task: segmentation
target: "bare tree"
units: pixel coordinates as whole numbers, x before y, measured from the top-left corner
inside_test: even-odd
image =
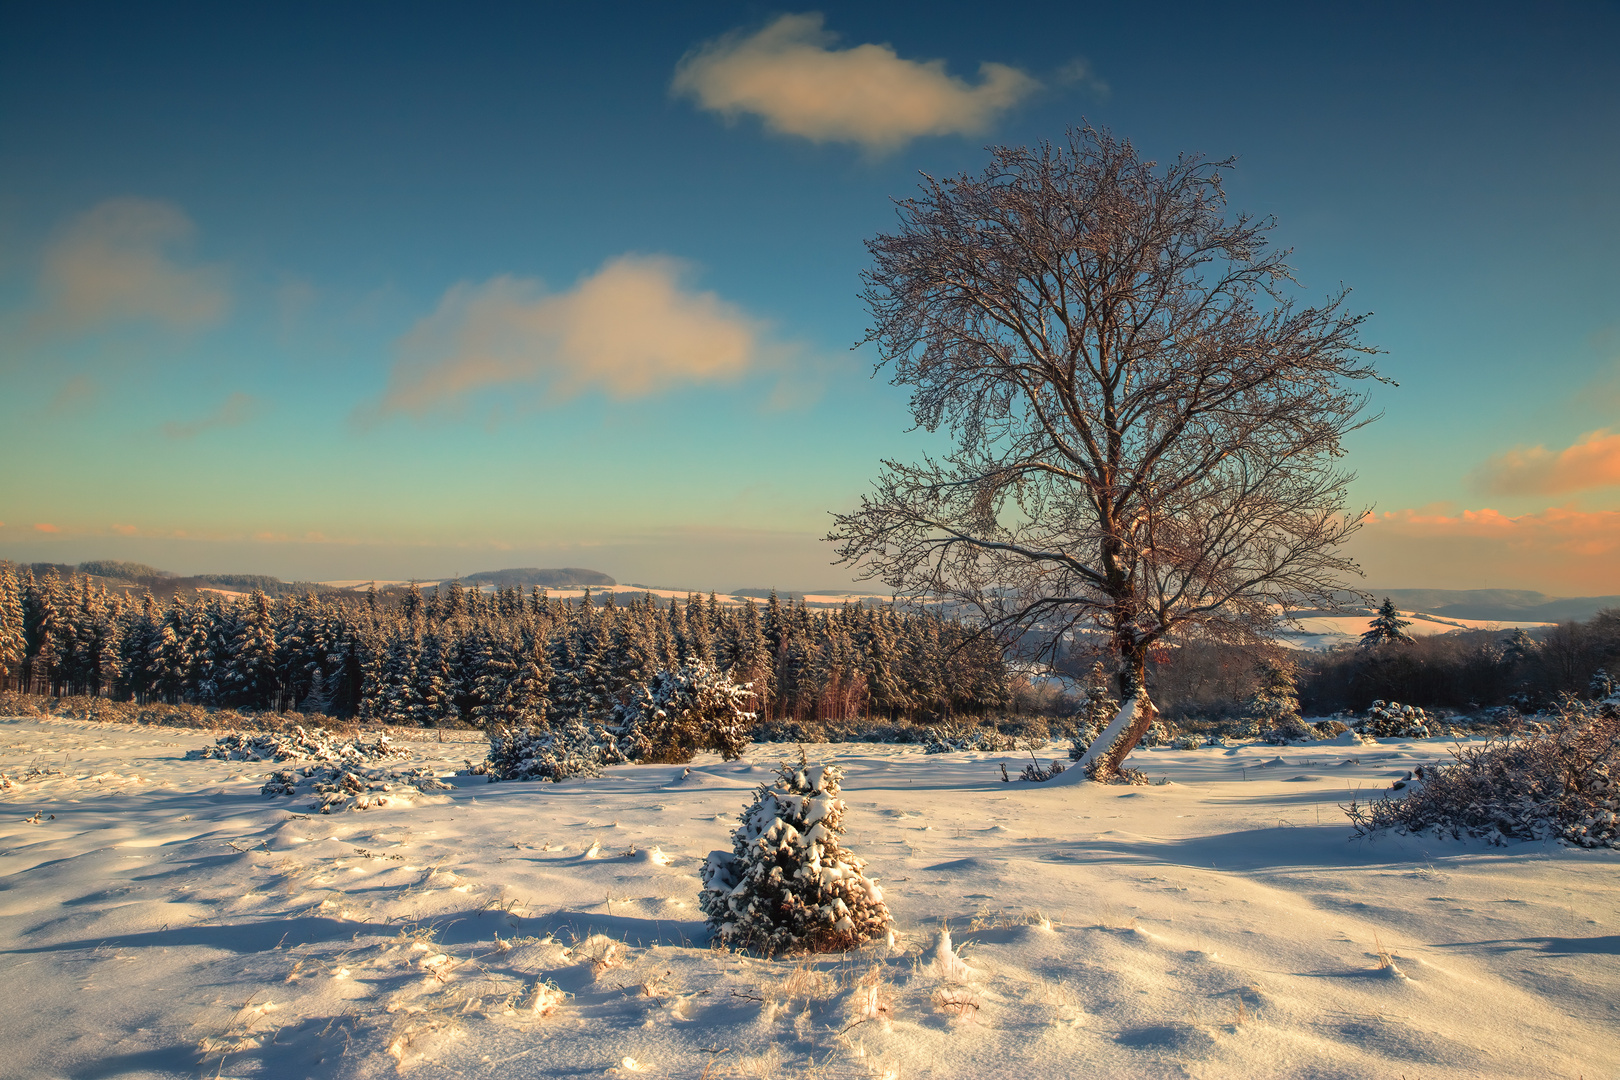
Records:
[[[917,426],[952,435],[952,450],[913,466],[888,460],[858,511],[835,518],[839,559],[911,598],[968,604],[1003,641],[1041,641],[1050,650],[1075,630],[1104,631],[1118,655],[1123,708],[1099,772],[1112,773],[1152,720],[1152,708],[1129,709],[1143,685],[1149,648],[1174,633],[1248,637],[1271,629],[1280,603],[1302,599],[1329,606],[1355,564],[1335,551],[1361,519],[1344,511],[1349,474],[1335,468],[1344,434],[1361,425],[1365,399],[1348,384],[1377,376],[1341,290],[1319,307],[1296,307],[1284,290],[1295,283],[1283,252],[1267,246],[1273,220],[1228,215],[1220,176],[1233,164],[1184,155],[1166,168],[1140,158],[1130,143],[1089,127],[1068,132],[1066,145],[997,149],[982,176],[925,181],[920,197],[897,202],[899,229],[867,242],[874,261],[862,292],[875,320],[866,335],[897,385],[910,385]]]

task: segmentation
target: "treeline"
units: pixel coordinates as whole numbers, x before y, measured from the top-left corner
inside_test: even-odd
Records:
[[[1526,713],[1554,707],[1562,693],[1594,698],[1620,677],[1620,609],[1608,609],[1584,622],[1569,622],[1538,630],[1466,631],[1368,647],[1349,645],[1326,651],[1297,651],[1277,645],[1240,645],[1195,639],[1156,651],[1148,667],[1148,686],[1154,702],[1169,720],[1240,717],[1261,686],[1268,666],[1286,662],[1293,667],[1302,712],[1319,717],[1346,710],[1363,714],[1375,699],[1394,700],[1428,709],[1447,708],[1465,712],[1507,705]],[[1091,657],[1079,654],[1067,669],[1078,678]]]
[[[243,596],[122,596],[77,575],[18,573],[0,564],[0,686],[37,694],[90,694],[140,702],[189,703],[249,710],[303,710],[379,723],[433,726],[465,722],[476,726],[566,718],[604,722],[658,671],[705,662],[754,687],[753,709],[764,720],[843,720],[869,716],[901,721],[984,714],[1007,706],[1008,675],[999,648],[953,620],[856,605],[821,612],[769,598],[764,604],[721,605],[713,595],[661,602],[646,594],[630,602],[569,602],[515,586],[486,593],[450,584],[445,588],[336,598],[310,594],[273,600],[260,591]]]
[[[286,582],[272,576],[240,573],[208,573],[190,576],[181,576],[163,571],[145,564],[119,560],[90,560],[76,565],[36,562],[15,567],[16,573],[32,573],[37,580],[53,572],[65,580],[77,574],[103,579],[113,585],[116,591],[127,593],[142,589],[151,592],[160,599],[166,599],[178,593],[190,593],[210,589],[246,590],[256,588],[275,598],[313,593],[332,594],[341,590],[315,582]]]
[[[1392,643],[1373,648],[1347,648],[1310,656],[1300,678],[1301,707],[1319,714],[1346,708],[1363,712],[1375,698],[1391,699],[1428,708],[1451,708],[1464,711],[1507,705],[1526,713],[1555,706],[1561,694],[1600,698],[1620,673],[1620,609],[1606,609],[1585,622],[1570,621],[1532,634],[1526,631],[1477,631],[1422,637],[1408,643]]]

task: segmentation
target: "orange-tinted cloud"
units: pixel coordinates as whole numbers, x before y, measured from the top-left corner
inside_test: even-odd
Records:
[[[58,526],[48,523],[35,523],[33,526],[34,530],[41,533],[52,534],[58,533],[62,530]]]
[[[36,320],[36,329],[50,332],[77,331],[126,320],[150,320],[182,329],[217,323],[230,303],[223,272],[219,267],[184,265],[173,253],[192,239],[196,227],[179,208],[161,201],[123,197],[100,203],[72,222],[46,251],[41,281],[46,307]]]
[[[1492,458],[1476,471],[1475,480],[1481,489],[1491,494],[1512,495],[1550,495],[1620,486],[1620,433],[1598,430],[1583,435],[1575,444],[1555,453],[1542,446],[1514,449]]]
[[[944,61],[904,61],[889,45],[865,44],[846,49],[832,48],[838,36],[825,30],[820,13],[785,14],[752,35],[736,32],[699,47],[680,61],[671,90],[731,119],[745,112],[760,116],[771,130],[819,141],[853,142],[875,151],[891,150],[920,135],[977,134],[1001,113],[1034,92],[1041,84],[1019,69],[998,63],[981,63],[977,86],[946,73]]]
[[[682,286],[683,264],[666,256],[624,256],[614,259],[566,293],[547,294],[537,282],[502,275],[481,285],[461,284],[449,290],[434,313],[418,322],[399,343],[399,356],[379,411],[420,414],[455,405],[465,396],[489,387],[545,384],[557,398],[595,386],[618,398],[647,394],[675,383],[724,379],[744,373],[760,359],[760,324],[711,292],[693,292]]]
[[[1562,595],[1606,595],[1620,593],[1620,510],[1588,511],[1559,507],[1512,517],[1490,508],[1452,513],[1410,509],[1374,515],[1352,544],[1352,550],[1364,565],[1369,583],[1386,587],[1480,588],[1526,588]]]

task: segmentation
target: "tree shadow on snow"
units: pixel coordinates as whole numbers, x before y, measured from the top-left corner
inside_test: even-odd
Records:
[[[1476,941],[1443,943],[1435,947],[1450,948],[1480,948],[1498,952],[1535,951],[1551,955],[1620,955],[1620,935],[1604,935],[1587,938],[1565,937],[1536,937],[1516,939],[1496,939]]]

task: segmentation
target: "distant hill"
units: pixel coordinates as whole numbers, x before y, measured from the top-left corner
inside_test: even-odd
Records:
[[[1459,619],[1483,620],[1559,622],[1570,620],[1584,620],[1606,608],[1620,608],[1620,596],[1572,597],[1551,597],[1539,592],[1524,590],[1504,590],[1374,589],[1369,591],[1378,599],[1388,596],[1399,608]]]
[[[271,597],[297,596],[307,593],[329,593],[337,591],[319,584],[307,582],[287,582],[269,575],[229,573],[211,573],[183,577],[145,564],[116,560],[91,560],[76,565],[47,563],[20,564],[18,569],[31,571],[37,580],[53,570],[64,579],[72,575],[82,575],[111,591],[134,596],[147,589],[161,600],[179,594],[189,594],[208,589],[243,592],[258,588]]]
[[[513,568],[469,574],[458,579],[462,585],[477,586],[490,585],[504,587],[516,586],[552,588],[608,587],[616,585],[615,579],[598,571],[580,568]]]
[[[79,564],[78,568],[79,572],[96,576],[139,583],[147,579],[154,579],[174,577],[171,573],[159,570],[146,564],[116,560],[94,560]]]

